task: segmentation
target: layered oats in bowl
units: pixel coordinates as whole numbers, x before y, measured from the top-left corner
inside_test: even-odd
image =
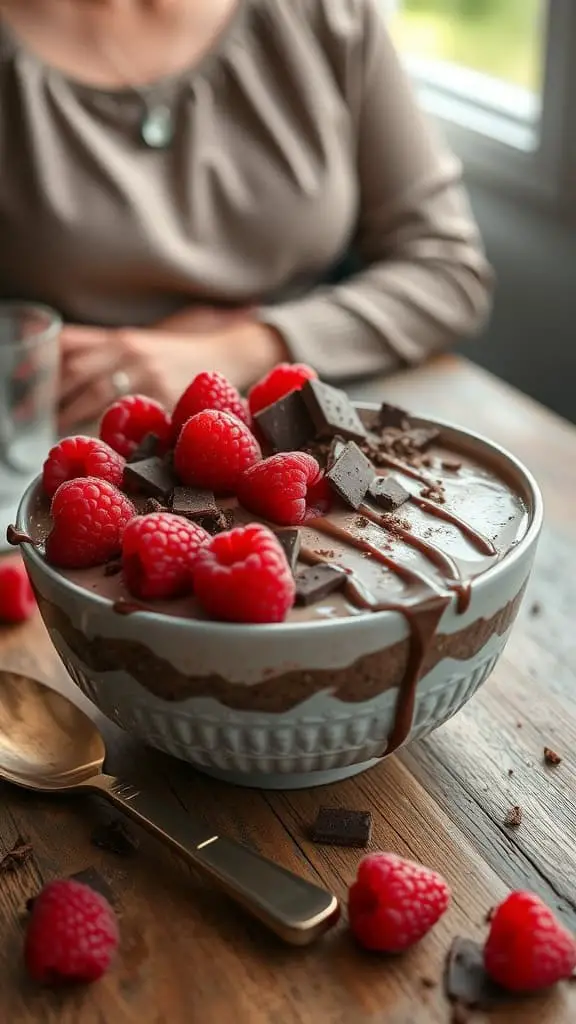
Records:
[[[19,541],[49,635],[72,678],[106,716],[132,734],[218,778],[260,788],[293,788],[326,784],[364,771],[403,745],[426,735],[458,711],[490,674],[508,639],[530,574],[542,520],[542,500],[533,478],[516,459],[489,441],[451,425],[417,418],[389,405],[352,407],[344,393],[311,379],[256,413],[249,423],[262,448],[262,463],[274,457],[277,473],[259,475],[247,468],[231,492],[215,497],[192,452],[191,465],[151,434],[130,445],[119,487],[129,495],[138,516],[178,515],[207,529],[207,542],[222,559],[223,537],[256,521],[274,533],[275,568],[270,569],[266,587],[288,586],[284,621],[228,621],[215,620],[193,565],[190,584],[171,596],[144,598],[120,544],[104,562],[80,567],[51,563],[48,535],[56,527],[41,479],[23,497],[14,539]],[[261,577],[248,573],[229,585],[239,620],[246,617]],[[287,466],[316,467],[296,497]],[[201,453],[205,463],[218,459],[211,449]]]

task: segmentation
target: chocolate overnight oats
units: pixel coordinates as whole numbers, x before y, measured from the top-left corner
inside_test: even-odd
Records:
[[[251,464],[238,473],[232,486],[219,487],[218,467],[189,457],[182,440],[197,412],[163,436],[148,434],[117,446],[123,466],[115,485],[132,504],[138,518],[173,515],[205,531],[207,549],[219,538],[255,522],[268,526],[277,539],[278,579],[290,575],[285,610],[275,621],[304,627],[394,612],[405,622],[404,638],[358,657],[342,667],[318,667],[263,671],[259,679],[243,686],[219,673],[186,673],[147,646],[145,629],[140,640],[87,634],[61,607],[38,595],[47,627],[59,634],[75,657],[93,673],[113,672],[121,665],[143,687],[166,702],[209,696],[230,709],[280,714],[325,691],[341,702],[362,703],[394,688],[398,691],[387,753],[402,744],[411,730],[417,682],[445,658],[465,662],[476,656],[494,636],[502,637],[514,621],[526,577],[489,614],[470,619],[469,608],[475,582],[505,558],[524,537],[530,523],[529,496],[495,453],[459,432],[418,419],[388,403],[372,409],[355,409],[345,394],[309,376],[287,393],[240,420],[237,407],[233,417],[244,432],[251,432]],[[151,611],[202,623],[214,618],[193,580],[172,596],[143,597],[121,542],[96,564],[77,569],[50,558],[50,540],[45,555],[65,579],[107,601],[118,616]],[[32,541],[41,551],[59,519],[50,512],[60,498],[37,493],[27,524]],[[264,619],[239,619],[249,630],[276,629]],[[448,608],[463,624],[445,632],[440,623]],[[299,468],[298,485],[284,470],[294,464]]]

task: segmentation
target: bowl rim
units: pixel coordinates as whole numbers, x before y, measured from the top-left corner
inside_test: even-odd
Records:
[[[541,491],[533,475],[522,462],[503,447],[485,436],[441,419],[413,416],[413,420],[420,425],[436,426],[484,446],[512,467],[519,476],[530,499],[528,509],[530,520],[525,534],[501,559],[471,581],[472,593],[490,585],[503,570],[508,570],[523,559],[540,534],[544,511]],[[285,637],[311,631],[324,633],[334,629],[352,629],[368,620],[376,625],[400,613],[389,610],[347,617],[291,622],[258,624],[234,623],[189,618],[147,609],[139,609],[130,615],[130,620],[142,618],[179,627],[185,627],[216,638],[224,636],[231,638],[257,632],[260,636],[280,634]],[[22,553],[58,587],[77,595],[80,599],[107,609],[113,605],[110,599],[94,593],[63,576],[57,569],[50,566],[31,543],[21,542]],[[40,473],[26,489],[20,501],[16,519],[17,528],[26,533],[29,504],[41,481]],[[365,411],[377,410],[380,403],[356,402],[356,407]],[[457,602],[455,595],[449,608]]]

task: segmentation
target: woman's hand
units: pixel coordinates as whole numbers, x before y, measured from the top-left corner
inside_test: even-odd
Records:
[[[194,311],[197,315],[196,323],[199,327],[201,316],[203,330],[197,333],[192,330],[190,317],[185,321],[186,333],[178,333],[176,321],[154,329],[115,329],[66,325],[61,332],[61,349],[62,359],[59,404],[59,427],[64,431],[99,418],[105,408],[117,397],[112,378],[118,370],[127,375],[131,392],[147,394],[171,409],[189,381],[201,370],[219,370],[240,388],[246,387],[286,355],[285,347],[277,332],[247,315],[220,314],[216,311]]]

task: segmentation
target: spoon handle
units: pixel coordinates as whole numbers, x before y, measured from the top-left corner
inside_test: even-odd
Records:
[[[148,793],[142,792],[107,775],[98,775],[83,787],[97,792],[154,835],[165,842],[285,941],[294,945],[308,945],[336,923],[339,915],[339,906],[336,897],[321,888],[274,863],[239,842],[219,835],[184,810],[169,805]]]

